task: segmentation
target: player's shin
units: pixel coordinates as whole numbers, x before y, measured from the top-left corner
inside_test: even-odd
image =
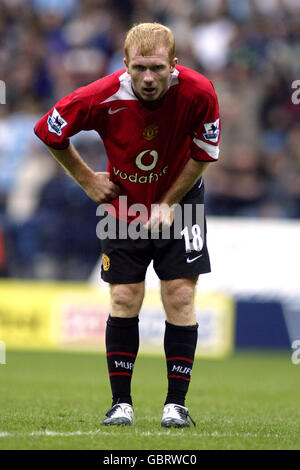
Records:
[[[185,399],[188,389],[190,381],[198,335],[198,324],[191,326],[179,326],[170,324],[166,321],[164,341],[164,346],[167,364],[168,382],[168,392],[165,404],[172,403],[185,406]]]
[[[131,390],[131,380],[136,356],[138,351],[139,341],[138,317],[128,318],[113,317],[109,316],[106,329],[106,348],[108,369],[112,393],[112,406],[118,403],[127,403],[132,405]]]

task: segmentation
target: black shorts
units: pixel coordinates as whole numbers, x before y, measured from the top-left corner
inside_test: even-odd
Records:
[[[155,234],[158,239],[154,239],[150,232],[141,231],[141,237],[136,239],[124,237],[124,233],[127,229],[129,224],[115,219],[113,221],[116,226],[116,231],[114,237],[104,238],[103,232],[97,234],[101,240],[102,254],[101,276],[104,281],[113,284],[121,284],[136,283],[145,280],[147,268],[152,260],[155,272],[161,280],[168,280],[189,277],[210,272],[210,263],[206,240],[206,221],[204,207],[204,186],[201,179],[197,184],[191,189],[181,201],[172,226],[168,234]],[[105,216],[107,221],[111,216],[106,213],[101,219],[104,223]],[[123,234],[121,239],[119,233]]]

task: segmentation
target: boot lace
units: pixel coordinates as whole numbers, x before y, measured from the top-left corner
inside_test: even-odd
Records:
[[[180,418],[185,419],[189,418],[190,420],[196,428],[196,424],[195,422],[192,418],[188,412],[188,410],[176,405],[175,404],[175,408],[180,417]]]

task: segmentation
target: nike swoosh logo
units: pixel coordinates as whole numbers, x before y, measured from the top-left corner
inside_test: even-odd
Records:
[[[127,107],[123,107],[115,109],[116,110],[112,110],[111,107],[110,107],[108,111],[108,114],[112,115],[122,110],[127,109]]]
[[[196,257],[191,259],[188,257],[187,259],[187,263],[192,263],[193,262],[202,256],[202,254]]]

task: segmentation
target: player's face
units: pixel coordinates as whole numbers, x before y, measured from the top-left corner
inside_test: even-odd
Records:
[[[131,77],[133,90],[140,99],[147,101],[155,101],[162,97],[168,89],[169,75],[173,72],[177,62],[176,58],[170,63],[166,48],[159,48],[150,56],[142,56],[133,49],[130,52],[129,60],[124,59],[127,70]]]

